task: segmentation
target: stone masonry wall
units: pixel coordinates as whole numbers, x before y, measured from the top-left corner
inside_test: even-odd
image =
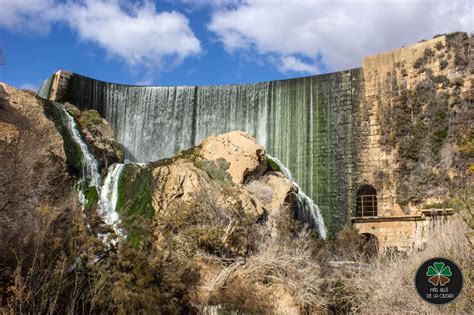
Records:
[[[472,70],[467,67],[460,67],[457,54],[449,44],[447,36],[441,36],[433,39],[391,51],[370,56],[363,58],[363,69],[365,89],[364,101],[361,102],[360,112],[366,115],[360,118],[361,137],[366,139],[365,145],[358,149],[360,156],[357,167],[356,182],[358,186],[366,183],[374,186],[377,191],[379,216],[388,216],[409,214],[414,214],[420,209],[415,205],[409,205],[409,212],[403,211],[397,200],[397,181],[396,175],[398,170],[399,157],[396,150],[389,151],[384,149],[381,143],[382,137],[381,123],[385,120],[381,119],[392,106],[400,106],[396,101],[403,91],[413,92],[418,84],[429,77],[435,81],[445,80],[447,82],[437,82],[437,93],[448,93],[450,104],[456,95],[463,99],[470,98],[472,91]],[[449,110],[457,110],[450,107]]]
[[[378,242],[379,250],[382,253],[393,251],[406,252],[413,249],[417,250],[422,249],[425,244],[429,241],[429,237],[442,225],[460,219],[454,216],[421,217],[404,218],[399,220],[385,221],[380,221],[374,220],[370,222],[358,223],[353,224],[360,234],[370,234],[376,237]]]

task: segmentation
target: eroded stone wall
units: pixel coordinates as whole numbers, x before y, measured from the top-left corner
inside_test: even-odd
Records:
[[[421,249],[430,241],[430,237],[444,225],[460,219],[454,216],[441,214],[441,215],[432,217],[416,216],[397,218],[390,220],[373,219],[362,223],[354,223],[354,226],[360,234],[369,234],[375,236],[377,240],[379,252],[382,253],[407,252],[414,249],[417,250]]]
[[[359,120],[362,132],[361,137],[366,139],[366,145],[359,148],[360,158],[357,169],[356,181],[359,186],[365,183],[373,185],[378,193],[379,216],[388,216],[414,214],[418,212],[423,201],[443,199],[444,190],[426,186],[421,181],[411,180],[410,172],[419,178],[433,174],[443,174],[446,181],[455,181],[463,170],[456,170],[454,164],[460,165],[465,156],[460,156],[458,139],[463,131],[472,127],[472,59],[470,53],[472,38],[468,39],[463,34],[443,36],[391,51],[363,58],[364,90],[364,100],[359,111],[365,115]],[[419,134],[430,132],[439,137],[434,140],[438,150],[428,150],[426,143],[432,140]],[[420,194],[418,199],[415,193],[409,198],[403,198],[411,190],[417,189],[434,190],[431,194]],[[430,173],[414,169],[412,165],[417,163],[431,169]],[[431,179],[434,184],[443,185],[443,177]],[[424,158],[437,154],[441,155],[440,162],[436,158],[430,159]],[[415,152],[420,148],[426,152]],[[406,181],[406,188],[401,181]],[[401,176],[405,171],[406,177]],[[447,125],[440,128],[440,124]],[[406,145],[405,141],[412,141]]]

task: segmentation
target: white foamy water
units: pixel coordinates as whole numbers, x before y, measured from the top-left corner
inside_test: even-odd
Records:
[[[94,186],[98,189],[100,189],[100,184],[101,180],[99,170],[99,165],[94,155],[90,152],[88,147],[82,138],[80,133],[76,122],[72,115],[61,105],[57,107],[65,114],[67,127],[70,132],[73,139],[80,148],[83,156],[82,163],[82,178],[88,181],[88,186]]]
[[[307,221],[307,223],[311,223],[316,226],[320,235],[322,239],[326,239],[327,235],[327,229],[324,222],[324,218],[322,216],[319,208],[316,204],[310,197],[305,194],[294,180],[290,170],[278,159],[271,156],[267,154],[267,158],[277,164],[281,171],[293,184],[297,189],[298,192],[297,195],[298,200],[302,206],[304,211],[303,216]]]
[[[82,167],[81,180],[87,182],[89,186],[95,186],[100,198],[98,206],[98,211],[105,223],[113,227],[117,235],[122,234],[118,226],[120,221],[116,208],[118,197],[118,185],[121,173],[125,164],[115,164],[109,167],[104,183],[101,186],[101,176],[99,170],[99,164],[94,155],[90,152],[88,147],[84,140],[83,140],[76,122],[72,115],[60,103],[55,105],[63,112],[66,119],[66,125],[73,139],[80,149],[82,153]],[[84,206],[87,201],[85,196],[81,189],[79,196],[80,201]]]
[[[116,211],[116,207],[118,199],[118,189],[120,176],[124,168],[125,164],[115,164],[109,167],[107,175],[101,188],[100,194],[99,213],[104,220],[108,225],[112,225],[118,232],[118,223],[120,222],[118,213]]]

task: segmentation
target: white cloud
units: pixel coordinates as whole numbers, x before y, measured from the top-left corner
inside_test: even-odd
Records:
[[[282,62],[276,65],[281,72],[289,70],[312,73],[315,66],[298,62],[297,55],[316,60],[319,53],[322,57],[322,62],[332,70],[336,70],[359,67],[363,56],[395,48],[418,41],[423,38],[430,38],[435,34],[459,30],[471,32],[474,28],[473,5],[470,0],[449,1],[445,0],[404,0],[352,1],[348,0],[318,1],[303,1],[287,0],[283,1],[250,0],[224,8],[215,9],[208,27],[224,45],[225,49],[231,52],[252,51],[261,57],[271,60],[278,56]]]
[[[306,63],[299,59],[293,56],[285,56],[280,59],[280,64],[278,65],[278,69],[279,71],[284,73],[292,71],[296,72],[300,72],[314,74],[318,74],[319,72],[317,65],[313,64]]]
[[[146,3],[142,6],[133,6],[129,8],[131,12],[127,13],[114,1],[105,2],[94,0],[88,0],[82,5],[71,4],[72,12],[69,23],[78,33],[82,39],[94,42],[105,48],[110,54],[119,56],[127,60],[130,64],[145,63],[152,63],[165,57],[176,57],[179,61],[188,56],[197,54],[201,51],[200,42],[194,35],[185,16],[176,12],[167,12],[157,13],[155,7],[150,3]]]
[[[201,43],[195,36],[189,25],[188,19],[183,15],[177,12],[157,12],[155,5],[148,1],[132,5],[125,1],[113,0],[87,0],[63,2],[58,0],[0,0],[0,25],[10,30],[48,32],[54,23],[62,23],[67,25],[78,34],[81,40],[93,42],[103,48],[111,55],[121,58],[131,65],[145,65],[151,67],[161,67],[165,61],[168,64],[176,64],[181,62],[184,58],[201,53]]]
[[[50,32],[51,22],[60,20],[65,8],[64,5],[57,5],[56,0],[0,0],[0,25],[12,31],[23,32],[46,33]]]

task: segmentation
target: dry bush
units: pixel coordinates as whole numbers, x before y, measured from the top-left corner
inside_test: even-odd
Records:
[[[342,230],[338,232],[334,240],[329,240],[325,243],[328,250],[328,254],[332,256],[332,260],[341,261],[354,261],[359,263],[363,263],[371,260],[376,254],[378,249],[362,235],[351,225],[345,225]]]
[[[320,265],[315,254],[315,241],[308,232],[301,231],[298,236],[280,235],[271,235],[267,226],[262,226],[259,232],[261,237],[257,251],[245,259],[238,259],[220,271],[208,284],[210,295],[209,304],[219,304],[226,310],[247,313],[278,313],[283,311],[282,306],[303,312],[313,312],[323,310],[327,302],[321,289],[324,282]],[[280,300],[286,301],[279,305]]]
[[[355,271],[350,278],[345,281],[343,288],[339,293],[339,304],[349,304],[353,312],[370,313],[429,313],[461,313],[470,314],[474,313],[473,286],[473,269],[474,255],[472,249],[465,235],[467,228],[463,221],[455,221],[438,227],[428,238],[430,240],[425,249],[421,251],[413,251],[404,257],[398,256],[391,259],[380,258],[373,261],[368,271]],[[464,274],[464,287],[460,295],[454,302],[444,306],[433,306],[420,298],[414,286],[414,275],[421,264],[432,257],[445,257],[454,261],[459,265]]]
[[[21,92],[25,99],[33,103],[12,106],[4,88],[0,86],[0,125],[10,125],[12,132],[10,136],[0,135],[0,240],[0,273],[3,268],[10,267],[16,260],[11,249],[18,250],[26,246],[25,242],[33,240],[33,238],[25,238],[25,230],[30,234],[39,233],[43,229],[40,209],[58,210],[55,203],[64,198],[70,188],[71,182],[64,163],[51,149],[51,139],[55,132],[54,127],[48,126],[42,121],[42,108],[32,96],[26,97],[27,92]]]
[[[102,242],[88,226],[99,225],[83,215],[76,198],[65,201],[63,213],[44,211],[43,220],[38,223],[42,228],[40,232],[26,235],[28,247],[13,250],[17,258],[16,267],[10,271],[9,280],[2,289],[3,295],[0,300],[0,313],[21,313],[34,314],[38,313],[59,314],[105,314],[132,314],[138,312],[146,314],[165,314],[194,313],[188,294],[199,280],[199,274],[188,257],[180,257],[172,246],[160,252],[155,250],[150,220],[141,222],[147,231],[140,247],[136,248],[124,238],[116,247]]]
[[[84,308],[90,295],[86,293],[90,291],[89,284],[87,280],[77,267],[80,259],[86,257],[87,248],[92,248],[88,238],[84,235],[82,221],[82,214],[77,206],[77,200],[76,196],[66,197],[61,211],[54,211],[46,206],[37,210],[33,210],[39,228],[23,234],[23,242],[10,249],[16,259],[15,265],[10,265],[6,285],[3,289],[4,293],[2,307],[2,311],[13,313],[55,313],[67,310],[73,312],[79,308]]]

